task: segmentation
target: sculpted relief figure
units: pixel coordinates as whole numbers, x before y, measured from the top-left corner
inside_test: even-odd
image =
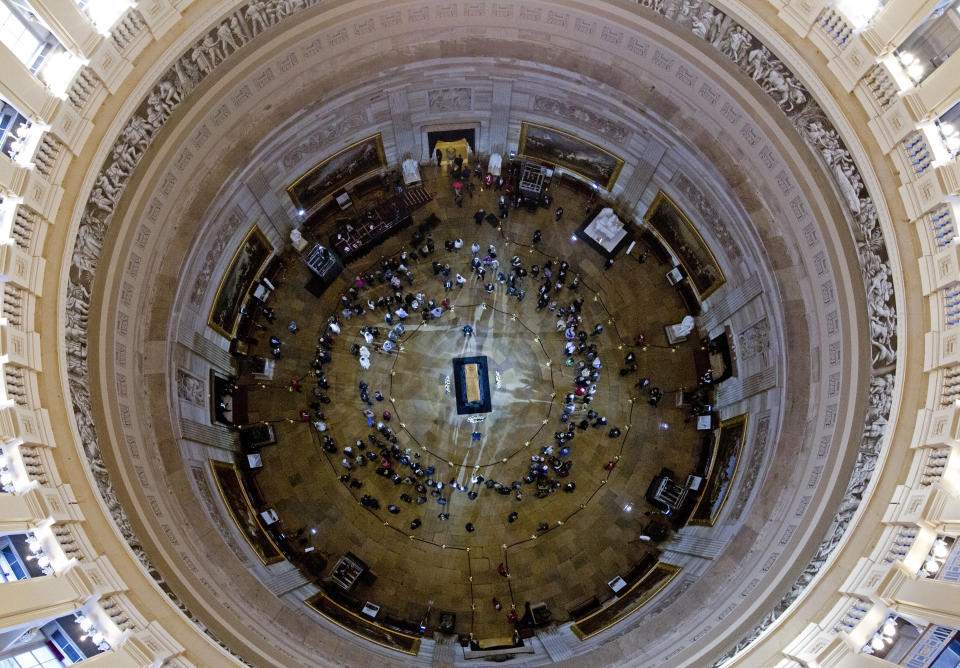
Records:
[[[270,25],[265,10],[266,8],[265,3],[260,0],[255,0],[247,6],[247,8],[243,14],[251,28],[252,33],[254,36],[265,30]]]
[[[764,45],[750,51],[747,57],[747,62],[745,70],[747,74],[751,76],[753,80],[759,82],[767,73],[769,66],[769,60],[770,52]]]

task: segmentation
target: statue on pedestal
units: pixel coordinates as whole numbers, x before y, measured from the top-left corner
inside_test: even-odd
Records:
[[[298,228],[293,228],[290,233],[290,239],[293,246],[300,253],[307,245],[307,241],[303,238],[302,234]]]
[[[671,345],[685,340],[693,330],[695,326],[695,320],[691,315],[686,315],[681,322],[673,325],[667,325],[665,329],[668,341]]]

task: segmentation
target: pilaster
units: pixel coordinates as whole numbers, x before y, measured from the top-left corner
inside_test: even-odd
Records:
[[[418,148],[411,121],[409,100],[406,87],[402,89],[387,91],[393,131],[397,154],[396,158],[401,163],[411,156],[419,162],[422,152]]]
[[[506,154],[508,147],[507,141],[512,103],[512,81],[494,79],[493,84],[490,128],[489,153],[495,153]]]
[[[885,153],[889,152],[915,128],[918,121],[904,99],[898,96],[881,115],[868,121],[868,125],[876,138],[881,148]]]
[[[785,23],[802,37],[806,37],[821,12],[827,5],[826,0],[787,0],[780,10],[778,15]]]
[[[150,31],[155,38],[159,38],[171,28],[180,18],[181,14],[170,0],[140,0],[137,5],[137,8],[143,17]]]

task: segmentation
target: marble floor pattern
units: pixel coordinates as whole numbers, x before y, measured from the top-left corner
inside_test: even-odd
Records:
[[[296,418],[312,399],[314,346],[330,315],[339,311],[338,298],[372,263],[410,248],[411,227],[351,264],[319,299],[303,289],[311,275],[295,254],[285,257],[286,275],[269,302],[278,317],[263,333],[253,353],[269,355],[269,335],[280,337],[283,351],[273,381],[249,387],[250,422],[272,421],[279,441],[261,451],[264,466],[255,479],[263,497],[275,508],[287,533],[303,528],[311,544],[332,562],[349,550],[367,562],[374,577],[351,592],[357,599],[374,601],[395,616],[418,621],[429,607],[457,614],[457,631],[478,638],[509,636],[508,611],[545,601],[556,620],[568,619],[567,610],[595,595],[603,601],[612,595],[606,581],[629,570],[651,546],[638,540],[648,519],[644,493],[652,477],[667,465],[683,480],[696,462],[700,438],[682,408],[675,407],[676,389],[697,385],[691,343],[682,343],[671,351],[662,328],[687,314],[679,295],[666,282],[667,267],[650,256],[645,263],[621,253],[606,271],[603,255],[570,237],[582,222],[586,200],[569,190],[554,188],[554,203],[567,211],[559,222],[551,210],[511,210],[499,229],[472,220],[477,207],[495,212],[498,193],[480,189],[459,208],[454,205],[451,176],[432,166],[421,169],[434,200],[414,215],[415,226],[434,212],[442,221],[432,232],[437,251],[410,266],[416,278],[414,287],[439,301],[446,293],[455,307],[436,320],[418,326],[419,315],[410,315],[399,352],[372,355],[371,368],[365,372],[347,350],[352,343],[363,343],[358,328],[376,322],[385,335],[382,312],[344,320],[327,372],[332,402],[324,407],[330,434],[340,449],[370,434],[357,388],[361,379],[386,396],[373,410],[390,410],[401,448],[420,455],[420,466],[436,466],[435,480],[465,484],[476,474],[508,484],[524,477],[532,456],[554,441],[566,393],[572,391],[574,370],[565,364],[563,332],[556,329],[556,315],[536,309],[538,279],[526,277],[524,302],[506,295],[502,284],[490,295],[469,275],[470,243],[494,244],[504,270],[516,254],[528,268],[553,256],[570,262],[567,284],[579,274],[585,330],[601,322],[605,331],[594,337],[604,366],[592,408],[608,418],[608,427],[583,430],[570,442],[573,467],[563,482],[576,482],[574,493],[559,491],[539,500],[532,485],[524,485],[522,501],[479,486],[476,501],[448,487],[443,492],[448,505],[403,503],[399,494],[416,490],[377,475],[374,463],[351,472],[364,484],[358,491],[340,482],[342,454],[326,454],[315,427]],[[467,355],[488,356],[493,411],[475,426],[456,414],[451,359]],[[446,292],[430,268],[434,259],[469,277],[467,286]],[[643,375],[665,392],[659,407],[652,407],[634,384]],[[638,356],[639,372],[622,377],[617,373],[630,349]],[[362,493],[377,497],[381,509],[370,512],[357,502]],[[444,240],[460,237],[466,242],[459,252],[444,251]],[[365,289],[360,299],[387,293],[388,284]],[[638,331],[647,335],[647,349],[633,346]],[[302,378],[303,393],[289,391],[291,378]],[[460,328],[469,322],[477,334],[465,339]],[[542,229],[543,240],[533,247],[533,230]],[[498,564],[507,564],[510,578],[498,575]],[[607,437],[612,425],[623,430],[619,438]],[[288,321],[296,320],[300,332],[287,332]],[[321,238],[329,234],[333,221],[318,230]],[[392,502],[401,508],[396,516],[385,509]],[[408,529],[414,517],[423,522],[416,531]],[[561,293],[568,302],[575,294],[565,287]],[[500,599],[504,609],[495,611],[492,599]],[[610,473],[602,467],[619,457]],[[478,442],[470,438],[474,428],[482,435]]]

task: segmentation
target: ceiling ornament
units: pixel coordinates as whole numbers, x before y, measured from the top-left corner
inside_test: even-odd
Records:
[[[838,545],[867,487],[882,446],[883,431],[875,426],[887,424],[896,358],[896,306],[888,258],[876,210],[850,153],[824,112],[789,68],[751,33],[717,8],[701,0],[641,0],[639,4],[686,28],[697,37],[708,42],[732,62],[778,105],[830,175],[850,214],[866,290],[873,358],[867,426],[858,449],[857,465],[848,484],[839,510],[812,561],[791,589],[763,621],[717,663],[725,663],[760,634],[797,599]],[[67,379],[77,427],[92,474],[118,528],[143,565],[181,610],[212,638],[210,631],[186,609],[149,561],[113,489],[100,447],[92,413],[87,360],[88,316],[99,255],[114,212],[134,169],[171,114],[208,74],[257,35],[278,25],[289,17],[321,3],[317,0],[253,0],[225,17],[173,63],[121,130],[88,198],[75,239],[65,303]]]

